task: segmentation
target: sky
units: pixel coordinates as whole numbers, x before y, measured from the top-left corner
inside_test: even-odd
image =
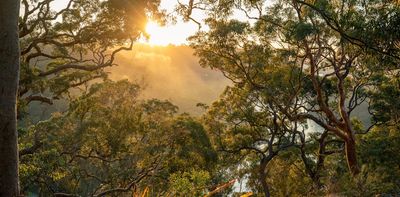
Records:
[[[195,23],[191,22],[184,22],[180,21],[173,25],[160,26],[155,22],[152,21],[146,25],[146,31],[149,35],[150,36],[148,40],[144,39],[144,38],[139,41],[139,42],[143,43],[147,43],[153,45],[160,45],[165,46],[170,44],[175,45],[180,45],[187,44],[187,38],[195,33],[197,29],[197,25]]]
[[[147,32],[151,37],[147,40],[144,38],[138,41],[142,43],[147,43],[153,45],[160,45],[165,46],[170,44],[177,45],[187,44],[186,40],[190,36],[194,34],[198,29],[198,27],[196,23],[190,21],[188,22],[184,22],[178,19],[176,23],[170,23],[164,26],[159,26],[156,22],[152,21],[148,24],[146,28]],[[161,0],[160,8],[164,10],[168,13],[172,13],[177,5],[177,0]],[[68,0],[55,0],[50,4],[54,10],[60,10],[66,7]],[[204,17],[198,12],[193,12],[193,16],[197,19],[203,19]],[[187,3],[189,0],[180,0],[181,3]]]
[[[164,46],[169,44],[178,45],[187,44],[187,38],[195,33],[198,29],[198,25],[192,21],[184,22],[178,19],[175,24],[168,23],[164,26],[160,26],[155,22],[151,21],[151,22],[147,24],[146,29],[147,32],[151,37],[147,40],[142,39],[141,42],[143,43],[147,43],[155,45],[164,45]],[[173,12],[177,4],[177,0],[161,0],[160,8],[165,10],[169,13]],[[197,12],[194,12],[194,17],[202,19],[204,16]],[[181,0],[182,3],[187,3],[188,0]]]
[[[151,22],[147,24],[146,30],[150,35],[150,39],[146,40],[142,39],[140,42],[144,43],[148,43],[154,45],[166,45],[170,44],[177,45],[187,44],[187,38],[195,33],[199,28],[198,24],[192,21],[184,22],[178,18],[177,22],[173,24],[168,24],[164,26],[159,26],[156,22]],[[165,10],[169,13],[173,12],[177,4],[177,0],[161,0],[160,8]],[[207,29],[207,27],[203,24],[203,20],[207,17],[199,10],[193,10],[191,16],[191,17],[202,24],[201,29]],[[235,9],[233,15],[235,19],[249,21],[244,12],[236,10]],[[190,0],[179,0],[179,2],[187,5]]]
[[[187,44],[187,38],[194,34],[198,30],[199,26],[195,22],[191,21],[184,22],[178,18],[175,23],[168,23],[163,26],[158,25],[155,21],[151,21],[147,24],[146,29],[147,32],[151,37],[148,39],[143,38],[138,41],[141,43],[145,43],[153,45],[159,45],[163,46],[172,45],[182,45]],[[178,0],[165,0],[161,0],[160,8],[166,11],[166,13],[173,13],[178,1]],[[59,10],[64,8],[67,4],[68,0],[54,0],[51,4],[54,10]],[[195,19],[200,22],[205,19],[205,15],[201,11],[197,10],[193,10],[191,17]],[[236,19],[243,20],[247,20],[245,14],[236,10],[233,15]],[[189,0],[179,0],[182,4],[188,4]],[[206,28],[203,24],[202,28]]]

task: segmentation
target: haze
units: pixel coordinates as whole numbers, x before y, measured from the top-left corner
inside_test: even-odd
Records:
[[[202,112],[200,108],[196,107],[196,103],[203,103],[208,104],[217,99],[219,95],[229,83],[227,79],[223,77],[221,73],[210,69],[202,68],[198,63],[198,59],[193,54],[193,50],[187,46],[176,46],[172,45],[164,46],[151,46],[144,44],[136,44],[132,51],[122,53],[118,56],[117,61],[118,66],[112,67],[107,69],[110,73],[110,79],[115,80],[127,79],[131,81],[136,82],[143,86],[143,98],[149,98],[168,99],[179,107],[181,112],[188,112],[194,114],[198,114]]]

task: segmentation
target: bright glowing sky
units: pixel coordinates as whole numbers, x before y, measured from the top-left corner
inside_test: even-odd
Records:
[[[188,37],[194,34],[198,29],[197,23],[191,22],[184,22],[178,19],[176,24],[168,24],[164,26],[160,26],[156,23],[152,21],[148,23],[146,27],[146,31],[150,36],[149,40],[142,39],[141,42],[148,43],[151,45],[166,45],[170,44],[179,45],[185,44]],[[161,0],[161,9],[166,9],[167,13],[171,13],[174,9],[177,4],[177,0]],[[194,13],[196,18],[204,18],[198,13]],[[188,2],[182,1],[183,4]]]
[[[158,45],[165,46],[170,44],[177,45],[182,45],[187,43],[187,38],[195,33],[198,29],[198,25],[192,21],[184,22],[178,18],[177,22],[174,24],[168,24],[164,26],[160,26],[155,22],[152,21],[147,25],[146,30],[150,37],[149,39],[142,38],[138,41],[141,43],[147,43],[151,45]],[[177,4],[177,0],[161,0],[161,9],[165,10],[169,13],[173,12]],[[51,4],[54,10],[59,10],[65,7],[68,1],[69,0],[54,0]],[[200,11],[193,10],[192,17],[201,22],[205,17]],[[235,18],[243,19],[245,18],[244,13],[238,12],[234,13]],[[181,3],[187,4],[189,0],[180,0]],[[202,28],[207,28],[203,26]]]
[[[171,44],[176,45],[181,45],[186,43],[186,39],[190,36],[194,34],[198,29],[197,23],[191,22],[184,22],[178,19],[176,24],[168,24],[164,26],[159,26],[156,22],[151,22],[148,24],[146,29],[148,34],[150,35],[150,38],[147,40],[143,38],[138,41],[142,43],[147,43],[153,45],[161,45],[163,46]],[[161,9],[165,10],[169,13],[173,12],[177,4],[177,0],[161,0]],[[51,5],[54,10],[59,10],[63,8],[67,5],[68,0],[54,0]],[[193,12],[193,16],[197,19],[202,19],[204,18],[201,14],[197,12]],[[182,3],[188,3],[188,0],[181,0]]]
[[[178,45],[182,45],[187,43],[187,38],[192,35],[197,31],[199,27],[194,21],[184,22],[178,18],[177,23],[173,24],[168,24],[164,26],[159,26],[156,22],[151,22],[147,25],[146,30],[150,37],[148,40],[143,39],[139,42],[146,43],[153,45],[160,45],[164,46],[169,44]],[[173,12],[174,9],[177,4],[177,0],[161,0],[161,9],[165,9],[169,13]],[[202,11],[198,10],[193,10],[191,16],[201,24],[206,17]],[[244,13],[238,10],[234,10],[233,16],[237,19],[242,20],[249,20]],[[189,0],[180,0],[180,2],[184,4],[188,4]],[[203,30],[207,29],[207,25],[206,27],[203,23],[201,29]]]
[[[177,45],[181,45],[186,43],[186,39],[190,36],[194,34],[198,28],[196,24],[191,22],[183,23],[185,22],[176,22],[178,23],[172,25],[160,26],[156,23],[152,21],[147,24],[146,28],[146,32],[148,33],[150,37],[148,40],[142,39],[141,38],[140,42],[147,43],[151,45],[167,45],[172,44]]]

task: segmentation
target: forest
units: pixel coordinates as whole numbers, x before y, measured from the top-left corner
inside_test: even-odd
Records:
[[[150,197],[194,196],[289,197],[295,196],[358,197],[400,197],[400,1],[396,0],[0,0],[0,197],[81,197],[119,196]],[[192,32],[183,45],[158,47],[144,44],[157,32],[165,42],[171,36],[184,37],[188,32]],[[163,26],[169,26],[182,34],[163,31]],[[179,28],[177,24],[194,24],[194,28]],[[171,10],[166,10],[164,4],[173,5]]]

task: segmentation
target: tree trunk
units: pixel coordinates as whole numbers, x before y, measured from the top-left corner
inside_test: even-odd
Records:
[[[19,74],[19,59],[20,55],[19,48],[18,25],[19,8],[20,0],[0,0],[0,82],[0,197],[12,197],[19,196],[18,167],[18,145],[17,141],[18,137],[16,126],[16,103]]]
[[[357,175],[360,171],[357,160],[356,150],[356,146],[355,141],[352,137],[351,139],[345,141],[345,146],[346,158],[349,170],[353,176]]]
[[[269,187],[266,181],[267,176],[266,172],[265,172],[268,161],[264,161],[264,159],[260,162],[259,171],[259,180],[262,186],[264,193],[265,197],[270,197],[270,194]]]

